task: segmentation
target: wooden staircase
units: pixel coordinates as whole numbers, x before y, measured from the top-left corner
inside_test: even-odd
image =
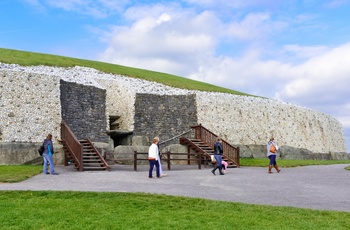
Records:
[[[82,166],[80,170],[80,162],[76,156],[72,152],[69,147],[64,140],[60,141],[63,146],[63,149],[65,153],[65,165],[74,164],[75,168],[79,171],[98,170],[109,170],[109,166],[108,165],[98,151],[93,145],[89,139],[84,139],[86,140],[81,140],[79,141],[81,145],[82,149]]]
[[[200,153],[202,157],[202,161],[205,165],[208,162],[215,164],[217,163],[211,161],[211,157],[214,153],[214,149],[213,147],[216,140],[217,136],[199,124],[198,126],[190,127],[195,129],[195,138],[191,138],[183,137],[180,138],[180,144],[188,146],[188,153],[191,150],[197,153]],[[239,154],[239,147],[234,147],[225,141],[223,140],[222,144],[223,144],[224,153],[222,156],[223,160],[227,162],[229,167],[240,167]]]
[[[64,121],[62,121],[61,128],[61,138],[60,142],[63,146],[63,148],[65,155],[65,165],[74,164],[75,168],[79,171],[96,170],[109,170],[109,166],[102,156],[92,143],[90,139],[77,140],[75,136]]]
[[[210,146],[203,142],[199,139],[190,139],[185,137],[181,137],[180,140],[180,144],[189,146],[188,147],[188,153],[191,150],[202,155],[202,163],[211,162],[211,158],[210,155],[212,155],[214,151]]]
[[[86,140],[80,140],[79,142],[81,143],[83,150],[83,162],[82,160],[83,165],[83,169],[84,171],[89,170],[109,170],[109,167],[101,155],[89,139],[84,139]]]
[[[79,170],[79,166],[80,164],[79,160],[73,152],[72,150],[65,140],[59,140],[59,143],[62,144],[64,152],[64,162],[65,166],[67,166],[71,164],[74,164],[75,168]]]

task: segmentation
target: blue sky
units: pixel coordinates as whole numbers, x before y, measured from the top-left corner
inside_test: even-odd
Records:
[[[350,104],[349,100],[350,68],[350,0],[292,0],[288,1],[274,0],[189,0],[177,1],[79,0],[0,0],[0,47],[5,48],[52,54],[101,61],[169,73],[221,86],[248,93],[272,98],[314,109],[332,115],[343,124],[348,153],[350,149]]]

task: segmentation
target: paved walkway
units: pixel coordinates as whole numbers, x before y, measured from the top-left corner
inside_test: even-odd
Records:
[[[110,172],[103,171],[93,172],[89,171],[78,172],[71,166],[60,166],[56,167],[59,176],[41,174],[19,183],[0,183],[0,190],[42,190],[77,191],[120,192],[140,192],[204,198],[218,200],[279,206],[288,206],[324,210],[334,210],[350,212],[350,171],[344,169],[347,165],[314,166],[287,168],[282,168],[281,173],[267,174],[267,168],[252,167],[230,168],[225,176],[215,176],[211,174],[210,167],[199,170],[192,166],[173,166],[171,171],[163,170],[168,176],[158,179],[148,179],[148,166],[139,166],[139,171],[133,172],[133,166],[113,165]]]

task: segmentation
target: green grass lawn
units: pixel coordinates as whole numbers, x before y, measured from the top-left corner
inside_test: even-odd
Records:
[[[0,182],[6,182],[10,183],[15,182],[19,182],[25,180],[42,172],[42,166],[34,165],[0,165]]]
[[[277,158],[277,163],[279,167],[296,167],[301,166],[320,165],[343,164],[350,164],[350,160],[289,160],[281,159]],[[269,163],[269,159],[267,158],[240,158],[241,167],[242,166],[248,166],[263,167],[267,167]]]
[[[33,191],[0,191],[0,205],[1,213],[0,217],[1,229],[124,229],[177,229],[181,230],[186,229],[288,229],[349,229],[350,223],[350,212],[323,211],[286,207],[277,207],[262,205],[256,205],[191,198],[163,195],[155,195],[143,193],[86,192]]]

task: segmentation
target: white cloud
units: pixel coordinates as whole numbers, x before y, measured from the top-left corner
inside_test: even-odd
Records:
[[[350,74],[350,43],[348,43],[323,53],[322,55],[316,56],[310,59],[303,64],[294,67],[293,71],[295,76],[294,79],[287,83],[281,92],[282,98],[297,100],[303,100],[303,98],[312,98],[315,100],[323,100],[324,103],[333,103],[340,100],[344,100],[340,97],[346,96],[349,91],[347,86],[350,80],[349,76]]]
[[[328,2],[324,5],[328,8],[335,8],[343,6],[349,3],[349,0],[333,0]]]
[[[104,18],[110,15],[115,14],[124,8],[129,1],[127,0],[117,0],[119,1],[111,0],[64,0],[60,1],[54,0],[23,0],[30,4],[38,9],[42,11],[46,8],[55,8],[80,14],[92,16],[98,18]]]
[[[30,5],[38,11],[41,12],[45,12],[45,8],[43,4],[41,4],[39,0],[24,0],[24,2]]]
[[[208,12],[204,12],[198,15],[193,15],[188,11],[176,11],[175,9],[158,7],[142,8],[142,12],[149,12],[141,18],[138,13],[139,8],[130,9],[126,14],[138,15],[137,19],[128,27],[115,26],[107,35],[109,40],[109,47],[105,50],[101,56],[101,60],[118,64],[132,66],[186,76],[188,74],[197,70],[198,64],[208,57],[212,56],[215,51],[216,40],[212,34],[216,32],[210,30],[215,22],[215,17]]]
[[[174,3],[166,6],[158,4],[153,6],[133,7],[127,10],[125,14],[127,19],[131,22],[130,26],[116,26],[105,34],[104,40],[109,40],[108,48],[101,54],[100,59],[103,61],[166,72],[209,82],[211,82],[210,75],[212,63],[218,63],[219,66],[231,66],[230,58],[222,57],[214,55],[223,41],[228,47],[231,43],[239,40],[243,42],[250,42],[250,48],[242,52],[249,53],[248,57],[244,58],[245,64],[252,54],[260,52],[259,45],[267,45],[263,41],[275,31],[279,31],[286,27],[286,23],[278,21],[272,21],[269,14],[263,13],[248,14],[239,21],[232,21],[227,23],[220,20],[214,12],[204,11],[197,13],[189,9],[184,9]],[[223,64],[219,63],[221,59],[226,60]],[[230,48],[234,49],[237,44],[233,44]],[[243,68],[238,68],[241,72],[245,72]],[[268,65],[273,65],[270,61]],[[216,66],[214,70],[218,71]],[[225,77],[221,77],[224,81]],[[234,62],[232,65],[236,66]]]
[[[263,39],[270,36],[274,33],[283,29],[287,26],[287,23],[280,21],[272,21],[269,13],[249,13],[240,21],[234,21],[229,24],[227,30],[227,34],[236,39],[242,39],[248,41],[252,41],[259,39]]]
[[[300,60],[298,59],[303,59],[303,60],[315,57],[322,55],[326,52],[329,51],[330,48],[326,46],[304,46],[293,44],[283,45],[283,50],[288,54],[286,55],[292,56],[294,60],[295,59]]]
[[[188,3],[193,4],[200,6],[207,7],[225,9],[233,9],[251,7],[261,6],[269,8],[274,8],[279,5],[284,3],[282,2],[284,1],[276,0],[248,0],[250,1],[244,0],[237,0],[233,1],[221,0],[183,0]]]

